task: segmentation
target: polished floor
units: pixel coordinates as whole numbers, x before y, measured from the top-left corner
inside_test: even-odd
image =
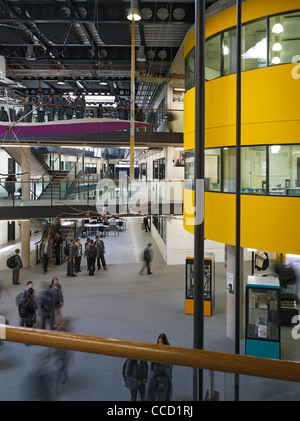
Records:
[[[35,265],[35,242],[41,238],[39,233],[31,238],[31,268],[21,270],[21,285],[13,286],[11,280],[11,271],[5,267],[6,260],[19,242],[12,242],[0,248],[0,278],[3,289],[0,300],[0,313],[6,316],[11,325],[19,325],[15,297],[25,286],[26,280],[32,280],[37,293],[50,283],[53,276],[57,276],[62,284],[65,301],[62,314],[69,322],[69,330],[77,333],[155,343],[159,333],[165,332],[172,345],[187,347],[193,347],[193,316],[185,314],[184,308],[185,290],[185,269],[183,265],[167,266],[154,243],[154,258],[151,275],[138,275],[141,266],[140,255],[143,249],[151,239],[151,234],[141,231],[141,220],[133,218],[128,218],[126,231],[117,236],[112,235],[105,238],[107,270],[96,271],[95,276],[89,276],[84,261],[82,265],[82,272],[73,278],[66,277],[66,264],[55,266],[53,260],[49,264],[48,274],[44,275],[41,264]],[[124,385],[122,370],[124,359],[76,352],[72,353],[68,381],[58,388],[53,384],[51,377],[55,364],[41,347],[6,342],[0,348],[1,391],[0,400],[7,401],[54,399],[68,401],[125,401],[130,399],[130,392]],[[226,337],[226,275],[224,263],[216,263],[216,302],[214,316],[205,318],[205,349],[228,352],[234,352],[234,342]],[[173,370],[173,401],[193,401],[193,369],[175,366]],[[252,380],[241,378],[243,388],[240,399],[251,400],[273,400],[282,388],[279,382],[272,382],[271,393],[266,393],[265,380],[255,381],[255,386],[250,388]],[[232,399],[232,377],[223,373],[215,373],[215,387],[219,394],[220,400]],[[299,345],[290,341],[290,329],[283,329],[282,357],[286,359],[299,359]],[[41,358],[45,358],[43,368],[48,371],[48,384],[42,387],[37,378]],[[296,385],[291,384],[285,386],[286,400],[293,400],[299,388],[295,390]],[[204,392],[209,386],[209,374],[204,371]],[[244,350],[243,340],[241,341],[241,354]]]

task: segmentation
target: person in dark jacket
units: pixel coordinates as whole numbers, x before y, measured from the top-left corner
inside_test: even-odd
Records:
[[[40,329],[44,329],[48,328],[49,330],[53,330],[53,313],[55,310],[55,296],[53,290],[48,288],[48,284],[44,283],[42,291],[39,292],[37,303],[38,301],[39,309],[39,313]]]
[[[82,251],[82,247],[81,240],[79,239],[77,239],[75,246],[75,273],[81,272],[81,268],[80,270],[81,265],[81,261],[83,252]]]
[[[49,93],[47,97],[46,104],[47,104],[46,109],[47,113],[48,121],[54,121],[55,111],[55,106],[54,99],[51,93]]]
[[[72,119],[74,112],[74,103],[71,98],[72,97],[68,96],[65,102],[65,113],[68,120]]]
[[[15,267],[12,269],[13,273],[12,279],[13,285],[18,285],[20,284],[19,280],[20,268],[21,270],[23,268],[23,264],[20,255],[20,250],[18,247],[15,251]]]
[[[97,253],[97,267],[99,271],[101,268],[101,263],[105,271],[106,269],[107,271],[107,267],[105,258],[104,253],[105,255],[105,246],[103,240],[100,240],[98,236],[96,236],[95,247],[96,245]]]
[[[84,97],[79,94],[78,93],[74,101],[75,115],[76,119],[82,118],[84,117],[85,101]]]
[[[3,106],[2,105],[0,112],[0,121],[4,121],[8,122],[9,120],[8,114],[6,110],[5,110]]]
[[[161,363],[157,363],[151,362],[150,366],[148,391],[147,395],[147,400],[154,401],[170,401],[172,397],[172,373],[173,365],[169,364]],[[162,332],[158,337],[157,344],[164,345],[170,345],[166,335]]]
[[[13,174],[9,174],[6,180],[5,184],[5,188],[7,191],[8,195],[7,199],[9,200],[13,199],[15,191],[15,186],[16,178]]]
[[[19,315],[20,317],[19,322],[19,326],[32,327],[36,322],[36,312],[38,308],[38,305],[35,296],[32,282],[28,280],[26,287],[26,289],[17,297],[18,305],[18,306],[23,303],[26,303],[29,309],[28,317],[24,318],[20,313]]]
[[[56,261],[55,265],[60,265],[60,259],[61,251],[62,239],[60,231],[57,231],[55,234],[53,242],[55,250],[55,255]]]
[[[62,120],[64,119],[64,115],[65,111],[66,100],[62,95],[59,91],[56,105],[57,107],[57,112],[58,120]]]
[[[97,249],[95,244],[91,239],[86,250],[87,264],[90,277],[91,276],[93,276],[95,271],[95,265],[97,254]]]
[[[75,250],[75,239],[71,239],[71,241],[69,247],[69,253],[67,261],[67,276],[73,277],[77,275],[74,274],[74,268]]]
[[[143,265],[139,273],[142,275],[145,268],[147,268],[147,274],[152,274],[151,269],[151,263],[153,256],[152,247],[151,249],[152,244],[150,242],[145,249],[143,253]]]
[[[23,121],[27,123],[29,122],[30,124],[32,121],[32,103],[30,101],[30,97],[26,95],[25,100],[23,103],[24,109],[24,117]]]
[[[48,270],[48,262],[51,255],[51,246],[50,242],[49,237],[47,234],[46,236],[44,236],[42,241],[40,245],[40,257],[42,261],[44,274],[46,274]]]
[[[54,302],[55,300],[54,310],[52,313],[52,325],[54,329],[58,327],[57,326],[61,324],[63,319],[62,314],[62,308],[64,304],[64,299],[61,285],[59,283],[58,278],[54,277],[51,282],[51,284],[49,287],[53,294]]]
[[[145,389],[148,376],[148,363],[145,361],[140,361],[132,359],[129,359],[125,361],[124,372],[125,385],[130,389],[131,397],[131,401],[137,401],[138,391],[142,402],[145,400]]]

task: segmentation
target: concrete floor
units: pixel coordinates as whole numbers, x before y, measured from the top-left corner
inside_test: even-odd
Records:
[[[41,291],[45,282],[49,284],[53,276],[57,276],[62,286],[65,299],[63,314],[70,322],[69,330],[77,333],[155,343],[159,334],[164,332],[173,346],[193,347],[193,316],[184,313],[185,292],[185,269],[183,265],[166,266],[160,253],[154,244],[153,275],[138,275],[141,264],[139,257],[142,250],[151,239],[151,234],[143,232],[140,228],[140,220],[128,218],[126,231],[117,236],[109,236],[105,238],[108,271],[99,270],[92,278],[85,269],[75,278],[66,277],[66,264],[56,267],[51,260],[47,275],[43,274],[41,264],[35,265],[35,241],[40,240],[40,234],[32,237],[31,268],[21,270],[20,286],[13,286],[11,280],[11,271],[6,268],[5,262],[19,242],[14,242],[0,248],[0,282],[8,291],[2,291],[0,302],[0,313],[6,316],[12,325],[19,325],[15,297],[25,286],[26,280],[32,280],[36,291]],[[70,365],[68,382],[62,386],[60,392],[55,399],[67,401],[125,401],[130,399],[129,389],[125,388],[122,376],[122,366],[125,359],[74,352]],[[39,359],[46,351],[41,347],[12,343],[5,343],[0,348],[1,392],[0,401],[40,400],[48,399],[34,380],[34,375]],[[205,317],[205,349],[234,353],[234,341],[226,337],[226,275],[223,263],[216,263],[216,303],[213,317]],[[173,401],[193,401],[193,369],[175,366],[173,370]],[[264,380],[255,380],[255,385],[250,388],[253,379],[243,379],[241,399],[248,400],[272,400],[282,388],[280,382],[272,382],[271,392],[266,394]],[[215,372],[215,385],[221,400],[232,399],[232,385],[231,376]],[[299,349],[294,342],[292,347],[283,345],[283,358],[299,360]],[[285,398],[292,401],[299,388],[292,384],[287,386],[284,390],[292,389]],[[204,371],[204,392],[209,388],[208,373]],[[284,342],[289,342],[290,329],[283,336]],[[241,354],[244,348],[241,340]]]

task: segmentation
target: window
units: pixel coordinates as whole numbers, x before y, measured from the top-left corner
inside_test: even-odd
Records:
[[[188,150],[190,151],[185,151],[185,182],[184,187],[187,189],[194,189],[194,150]]]
[[[236,57],[236,29],[234,29],[224,32],[223,37],[222,47],[223,59],[223,70],[222,74],[227,75],[235,73],[237,68]]]
[[[187,91],[194,87],[195,85],[195,49],[193,49],[186,59],[185,62],[185,90]]]
[[[225,192],[230,192],[235,193],[236,189],[236,148],[234,147],[230,147],[226,148],[226,146],[223,150],[222,157],[222,177],[223,189],[221,189]]]
[[[216,148],[212,149],[206,149],[205,152],[205,191],[220,191],[221,189],[220,177],[221,173],[221,148]]]
[[[159,178],[158,175],[158,160],[154,160],[153,163],[153,179],[157,179]]]
[[[221,76],[221,34],[213,37],[206,41],[205,50],[205,80],[211,80],[217,78]]]
[[[269,147],[269,191],[271,195],[291,195],[296,196],[300,195],[300,145],[273,145]]]
[[[270,36],[269,47],[269,55],[270,65],[273,65],[287,63],[291,63],[293,58],[294,57],[300,54],[300,12],[272,17],[270,17],[269,32]]]
[[[165,179],[165,158],[161,158],[161,160],[160,158],[158,162],[159,168],[159,179],[162,180],[160,179]]]
[[[242,71],[245,71],[267,66],[267,39],[266,30],[267,28],[266,19],[263,19],[256,22],[244,25],[242,28]]]
[[[266,147],[264,146],[252,146],[248,147],[241,147],[241,192],[246,193],[265,194],[266,192]]]
[[[161,217],[154,216],[152,221],[154,226],[164,242],[166,242],[166,222],[165,218]]]

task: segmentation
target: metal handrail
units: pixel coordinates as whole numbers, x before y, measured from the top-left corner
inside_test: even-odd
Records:
[[[161,363],[167,363],[176,365],[222,372],[288,381],[300,382],[300,362],[286,361],[248,356],[203,350],[172,346],[165,346],[154,344],[118,339],[114,339],[74,333],[19,327],[8,325],[0,325],[1,338],[7,341],[30,344],[96,354],[150,361]]]

